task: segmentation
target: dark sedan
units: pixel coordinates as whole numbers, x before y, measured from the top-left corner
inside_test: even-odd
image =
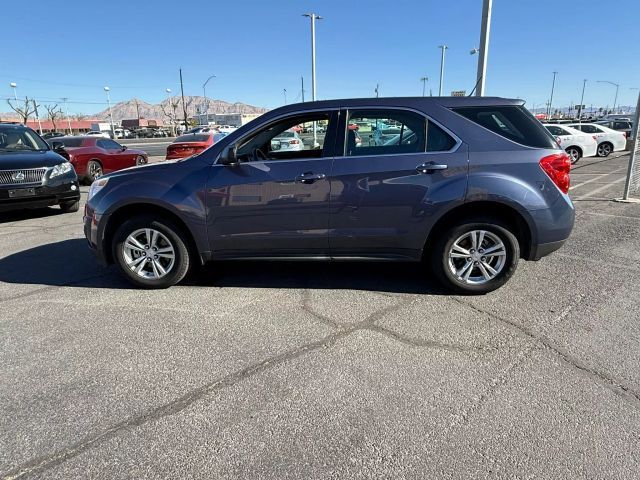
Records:
[[[80,195],[77,175],[72,165],[64,158],[54,151],[31,129],[22,125],[10,124],[0,124],[0,211],[15,210],[59,205],[64,212],[78,212]]]

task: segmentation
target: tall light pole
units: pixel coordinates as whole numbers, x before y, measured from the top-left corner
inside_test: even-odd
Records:
[[[616,108],[617,100],[619,88],[620,85],[614,82],[598,80],[597,82],[600,83],[606,83],[608,84],[613,85],[617,88],[616,89],[613,106],[613,111],[615,114]]]
[[[587,84],[587,79],[584,79],[583,82],[582,92],[581,97],[580,104],[578,112],[578,119],[579,123],[581,123],[583,108],[584,97],[586,82]]]
[[[426,83],[428,81],[428,77],[424,76],[425,77],[421,77],[420,80],[423,84],[422,92],[422,96],[425,97]]]
[[[439,92],[439,96],[442,96],[443,92],[444,70],[445,54],[445,50],[449,48],[447,46],[443,44],[438,47],[442,50],[441,55],[440,76]]]
[[[486,75],[486,69],[488,54],[491,18],[492,0],[483,0],[483,5],[481,25],[481,31],[480,42],[478,51],[479,55],[478,60],[476,86],[477,84],[476,96],[484,96]]]
[[[324,18],[314,13],[306,13],[302,15],[309,18],[310,18],[311,28],[311,63],[312,85],[312,101],[316,101],[316,51],[315,28],[315,21],[323,19]],[[314,147],[318,146],[317,137],[317,123],[313,121],[313,129]]]
[[[205,107],[206,123],[208,126],[208,109],[209,103],[208,98],[206,94],[206,86],[209,81],[214,78],[216,78],[216,74],[209,76],[203,85],[203,93],[205,101]]]
[[[13,90],[14,95],[14,99],[17,105],[17,93],[16,91],[17,85],[15,82],[11,82],[10,85],[10,86]]]
[[[172,111],[173,107],[172,102],[172,98],[171,94],[172,90],[170,88],[166,88],[167,97],[168,101],[169,115],[169,121],[171,125],[171,131],[173,136],[175,136],[175,127],[174,120],[172,116]]]
[[[73,134],[71,124],[69,115],[68,111],[68,107],[67,102],[68,98],[67,97],[63,97],[60,99],[64,102],[67,120],[70,135],[72,135]]]
[[[551,92],[548,109],[548,113],[547,117],[548,121],[551,117],[552,110],[552,106],[554,91],[556,76],[558,72],[554,70],[553,74],[553,78]]]
[[[113,119],[111,106],[110,97],[110,89],[108,86],[104,86],[104,90],[106,94],[108,105],[110,119],[111,131],[113,137],[111,138],[115,138],[114,124]]]

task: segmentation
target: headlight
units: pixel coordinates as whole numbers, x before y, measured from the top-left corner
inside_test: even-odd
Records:
[[[54,166],[50,174],[50,178],[54,178],[54,177],[68,173],[73,170],[73,166],[69,162],[65,162],[58,165]]]
[[[103,178],[105,179],[98,179],[96,180],[91,184],[89,192],[87,202],[104,187],[108,182],[108,178]]]

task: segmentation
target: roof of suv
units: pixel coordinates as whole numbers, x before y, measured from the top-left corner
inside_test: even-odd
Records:
[[[280,112],[293,111],[303,108],[308,109],[334,108],[347,106],[352,107],[389,106],[402,106],[406,107],[419,106],[434,104],[447,108],[483,106],[490,105],[495,106],[524,105],[524,100],[518,99],[512,99],[497,97],[479,97],[473,96],[471,97],[395,97],[339,99],[291,104],[275,109]]]

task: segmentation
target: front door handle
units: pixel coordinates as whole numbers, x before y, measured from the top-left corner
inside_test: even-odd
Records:
[[[322,173],[317,174],[310,172],[306,172],[297,176],[295,179],[296,182],[306,184],[311,184],[318,180],[326,179],[326,175]]]
[[[428,162],[420,165],[416,167],[416,170],[420,173],[426,174],[430,174],[437,170],[444,170],[448,168],[448,165],[444,164],[437,164],[434,162]]]

